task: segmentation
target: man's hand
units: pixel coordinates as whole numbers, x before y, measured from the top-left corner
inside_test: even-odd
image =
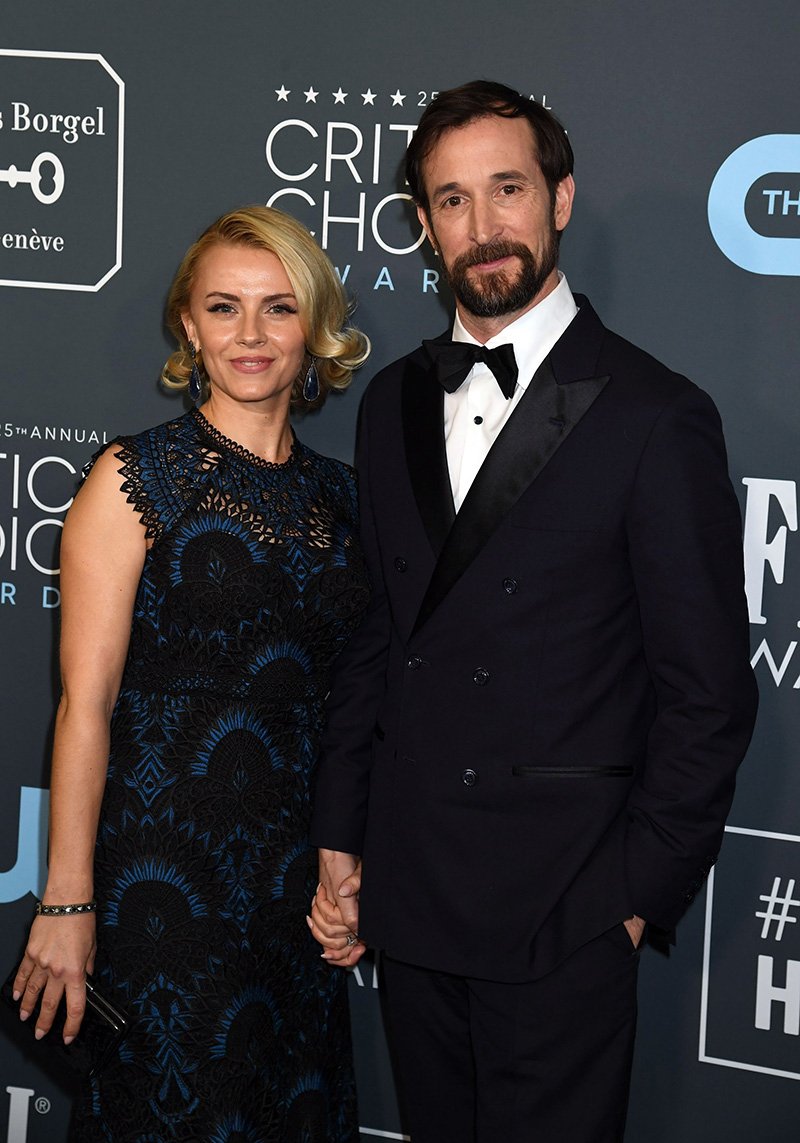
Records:
[[[358,895],[361,883],[361,863],[356,856],[340,852],[320,849],[319,854],[319,866],[320,884],[312,903],[311,917],[307,919],[312,934],[325,950],[322,957],[333,963],[346,967],[354,966],[364,953],[366,946],[358,937]]]
[[[630,938],[635,948],[638,948],[642,938],[646,922],[635,914],[634,916],[628,919],[623,922]]]

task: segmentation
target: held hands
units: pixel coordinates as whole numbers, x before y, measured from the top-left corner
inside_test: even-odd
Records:
[[[306,919],[312,935],[324,947],[323,958],[342,967],[352,967],[359,961],[366,948],[364,942],[358,939],[358,895],[361,883],[361,864],[355,856],[328,850],[320,850],[320,882],[312,903],[311,916]]]
[[[64,1044],[70,1044],[79,1031],[85,1009],[85,975],[93,971],[96,948],[95,935],[96,928],[94,914],[57,917],[37,917],[32,925],[26,950],[13,984],[14,1000],[20,999],[20,1020],[28,1020],[41,998],[35,1029],[35,1039],[41,1039],[50,1029],[62,998],[66,1000],[67,1016],[63,1031]]]

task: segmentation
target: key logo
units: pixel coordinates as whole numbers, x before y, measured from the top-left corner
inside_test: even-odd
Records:
[[[0,49],[0,272],[0,285],[96,292],[120,269],[122,262],[122,233],[124,82],[101,55]]]

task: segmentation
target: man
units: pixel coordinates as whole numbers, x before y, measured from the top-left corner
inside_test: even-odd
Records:
[[[476,82],[440,95],[426,110],[407,153],[407,176],[423,224],[457,300],[452,334],[429,342],[375,377],[363,402],[358,449],[364,545],[375,587],[371,612],[337,665],[317,792],[313,842],[323,848],[313,930],[334,962],[354,964],[367,942],[383,950],[386,998],[400,1092],[414,1143],[618,1143],[623,1134],[635,1022],[637,951],[645,923],[661,935],[672,930],[715,860],[756,708],[743,590],[740,521],[716,409],[704,393],[610,331],[557,270],[558,241],[570,218],[574,192],[571,146],[548,111],[499,84]],[[337,916],[353,930],[345,941]]]

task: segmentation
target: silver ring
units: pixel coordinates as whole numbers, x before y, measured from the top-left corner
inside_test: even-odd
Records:
[[[346,943],[348,947],[352,947],[358,942],[359,938],[357,934],[350,932],[346,938]]]

